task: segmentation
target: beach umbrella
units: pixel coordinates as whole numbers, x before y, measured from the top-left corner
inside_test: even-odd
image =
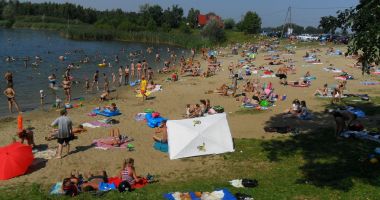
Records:
[[[15,143],[2,147],[0,147],[0,180],[6,180],[24,174],[32,163],[34,158],[33,156],[32,149],[30,146],[15,142]]]

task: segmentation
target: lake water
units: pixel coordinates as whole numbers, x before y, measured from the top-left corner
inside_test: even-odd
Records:
[[[40,97],[39,91],[44,90],[47,96],[45,102],[51,105],[55,100],[55,92],[62,99],[64,99],[63,90],[54,91],[49,88],[47,77],[54,72],[57,77],[57,83],[60,84],[62,80],[62,76],[67,66],[71,63],[79,64],[79,68],[71,71],[74,81],[80,81],[81,83],[73,85],[73,97],[83,96],[84,78],[91,78],[94,72],[98,70],[102,73],[106,73],[111,82],[111,73],[113,72],[117,75],[118,68],[121,64],[124,68],[126,64],[130,64],[132,58],[128,56],[130,52],[142,50],[143,55],[134,58],[136,61],[144,59],[148,61],[150,67],[157,69],[163,65],[163,60],[169,58],[168,48],[172,51],[176,52],[178,59],[182,55],[189,53],[188,50],[173,46],[137,43],[110,41],[77,41],[64,39],[56,32],[13,29],[0,29],[0,72],[1,78],[0,83],[1,93],[5,90],[6,84],[4,77],[5,72],[9,70],[13,73],[14,80],[14,88],[16,92],[16,100],[23,111],[27,111],[39,107]],[[0,118],[9,114],[8,110],[6,97],[2,93],[0,96]],[[106,67],[102,68],[98,67],[98,63],[101,63],[104,58],[111,63],[112,67]],[[42,61],[36,68],[31,65],[35,60],[35,56],[41,57]],[[155,63],[154,60],[156,52],[160,53],[161,59],[161,63]],[[78,62],[83,59],[86,54],[90,59],[90,63],[84,64]],[[7,56],[13,57],[17,61],[9,62],[5,61]],[[28,56],[30,59],[26,69],[23,59]],[[145,52],[148,47],[153,47],[153,53],[149,54]],[[60,61],[58,56],[65,56],[66,60]],[[115,55],[119,57],[119,63],[115,63]],[[103,77],[100,76],[100,87],[102,84]]]

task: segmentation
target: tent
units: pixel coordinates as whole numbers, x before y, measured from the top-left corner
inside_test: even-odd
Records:
[[[225,113],[221,113],[205,117],[179,120],[171,120],[167,121],[168,140],[169,150],[169,156],[171,160],[180,158],[204,155],[225,153],[226,152],[233,152],[234,150],[231,134]]]

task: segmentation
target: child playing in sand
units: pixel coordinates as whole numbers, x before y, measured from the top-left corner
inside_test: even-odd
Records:
[[[55,106],[56,108],[60,109],[62,104],[62,100],[57,96],[56,95]]]
[[[22,145],[26,139],[29,146],[30,145],[33,149],[35,146],[34,139],[34,135],[33,131],[24,129],[21,130],[17,132],[17,135],[21,140]]]
[[[104,92],[100,95],[100,101],[102,102],[106,101],[109,95],[109,91],[108,90]]]

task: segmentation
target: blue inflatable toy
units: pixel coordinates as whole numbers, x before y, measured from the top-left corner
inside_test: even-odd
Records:
[[[147,125],[152,128],[158,127],[163,121],[168,120],[160,116],[155,118],[153,118],[151,113],[147,113],[145,116],[146,122],[147,120]]]

